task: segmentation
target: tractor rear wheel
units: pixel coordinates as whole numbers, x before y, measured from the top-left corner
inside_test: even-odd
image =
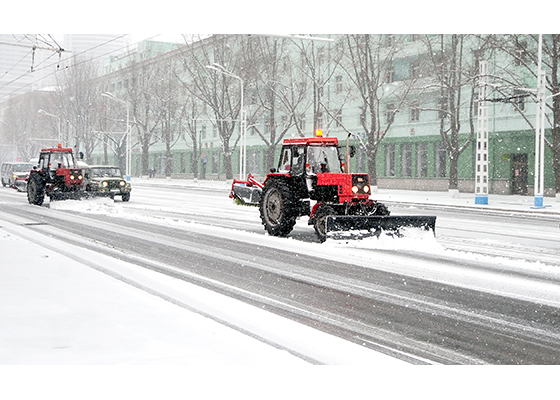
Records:
[[[263,189],[260,205],[260,211],[262,223],[269,234],[275,236],[287,236],[294,228],[298,214],[297,208],[288,184],[280,180],[268,180]]]
[[[28,178],[27,191],[28,203],[39,206],[43,204],[44,199],[45,195],[45,183],[41,176],[36,173],[32,173]]]

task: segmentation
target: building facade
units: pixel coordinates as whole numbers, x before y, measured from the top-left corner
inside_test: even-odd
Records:
[[[488,107],[489,120],[488,161],[489,193],[533,195],[535,136],[531,122],[535,120],[536,105],[529,94],[537,82],[516,58],[484,38],[474,37],[460,38],[460,53],[451,35],[327,35],[322,37],[333,41],[302,41],[270,38],[257,44],[239,34],[208,38],[177,48],[149,43],[139,46],[137,55],[107,59],[99,84],[102,92],[109,92],[128,104],[129,111],[141,105],[126,88],[138,87],[137,79],[152,74],[158,76],[143,95],[151,98],[152,125],[148,144],[145,136],[147,122],[130,116],[130,130],[132,134],[132,176],[155,174],[160,176],[226,179],[228,162],[236,178],[240,169],[241,111],[246,115],[247,172],[262,179],[271,167],[271,149],[279,153],[282,138],[310,135],[319,127],[326,135],[345,140],[348,136],[358,150],[351,170],[371,172],[373,162],[379,188],[426,190],[448,190],[451,176],[456,169],[457,189],[474,193],[477,124],[478,62],[483,59],[489,60],[492,88],[502,86],[501,90],[489,90]],[[545,150],[545,195],[554,195],[551,151]],[[94,163],[119,163],[120,158],[99,145],[91,156]],[[367,49],[373,64],[357,72],[355,66],[366,61],[354,52]],[[214,93],[222,97],[214,104],[204,92],[211,85],[224,85]],[[122,122],[125,109],[114,102],[114,110]],[[231,113],[220,116],[218,108],[229,102]],[[518,83],[505,87],[503,82],[515,75]],[[222,67],[221,72],[208,67]],[[243,111],[240,105],[243,90]],[[370,90],[361,90],[369,84]]]

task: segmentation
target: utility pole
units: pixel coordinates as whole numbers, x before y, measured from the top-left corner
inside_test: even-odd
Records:
[[[537,78],[537,106],[536,110],[535,141],[535,162],[534,185],[534,208],[544,208],[544,149],[544,134],[545,99],[545,82],[546,74],[544,70],[542,70],[542,34],[539,34],[538,63]]]
[[[488,162],[488,133],[488,107],[486,99],[486,95],[488,79],[488,61],[481,60],[479,66],[479,83],[478,106],[477,129],[475,172],[475,204],[488,204],[489,183]]]

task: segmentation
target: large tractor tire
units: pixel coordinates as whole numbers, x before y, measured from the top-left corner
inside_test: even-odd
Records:
[[[294,228],[298,214],[296,202],[293,197],[289,185],[284,181],[275,179],[267,181],[263,189],[260,205],[260,211],[262,223],[269,234],[275,236],[287,236]]]
[[[45,195],[45,183],[42,177],[36,173],[33,173],[28,177],[27,190],[28,203],[39,206],[43,204],[44,199]]]

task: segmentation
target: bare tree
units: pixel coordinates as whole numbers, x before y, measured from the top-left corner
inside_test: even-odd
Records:
[[[70,131],[66,132],[64,138],[67,145],[73,147],[77,150],[84,150],[87,161],[91,160],[91,156],[99,140],[97,135],[93,134],[100,119],[100,89],[95,83],[98,73],[95,64],[90,60],[82,60],[78,57],[73,59],[73,64],[66,69],[61,71],[57,76],[59,99],[59,114],[64,127],[64,122],[68,122]]]
[[[352,82],[362,103],[362,110],[360,118],[361,126],[365,133],[365,150],[368,162],[368,172],[370,176],[372,186],[377,186],[377,178],[376,159],[379,146],[393,124],[395,114],[405,105],[414,86],[415,77],[400,77],[404,80],[395,81],[394,61],[402,47],[403,37],[395,35],[361,35],[345,35],[341,50],[344,56],[340,64]]]
[[[226,179],[233,179],[232,162],[232,155],[236,145],[231,147],[230,141],[241,116],[241,87],[240,80],[245,78],[240,66],[240,59],[238,51],[236,51],[239,41],[238,36],[229,36],[215,35],[203,40],[186,44],[183,48],[183,64],[186,75],[180,78],[184,86],[191,94],[195,96],[210,109],[209,119],[216,124],[220,138]],[[226,73],[209,70],[206,66],[219,65]]]
[[[1,138],[0,157],[1,161],[14,161],[14,157],[20,157],[24,161],[28,161],[39,156],[40,149],[49,146],[56,146],[58,139],[58,121],[54,118],[38,114],[38,110],[42,109],[54,115],[59,110],[54,106],[55,101],[53,92],[34,92],[12,98],[5,103],[6,107],[0,117],[0,126]]]
[[[290,40],[271,37],[251,37],[243,42],[244,46],[242,52],[244,63],[245,75],[249,77],[248,85],[249,101],[251,112],[248,117],[248,123],[252,130],[257,133],[266,146],[265,164],[267,170],[274,166],[275,149],[291,128],[295,126],[299,116],[304,114],[306,110],[305,103],[306,93],[298,83],[303,81],[300,70],[295,68],[289,50]],[[266,122],[263,130],[258,122],[262,118]]]
[[[449,182],[449,190],[458,190],[458,165],[459,157],[471,144],[475,136],[475,130],[473,113],[474,107],[474,94],[473,88],[478,72],[469,62],[466,56],[468,51],[465,45],[469,36],[452,34],[454,35],[443,35],[425,36],[424,41],[427,49],[426,60],[430,69],[434,71],[433,80],[434,89],[438,94],[437,109],[440,121],[440,135],[447,151],[450,163]],[[461,123],[465,107],[468,111],[469,133],[466,139],[461,140],[460,136],[461,130]]]
[[[162,112],[161,123],[161,138],[165,146],[166,151],[165,156],[165,176],[170,177],[173,170],[173,155],[172,148],[181,138],[180,128],[185,111],[182,95],[184,90],[175,73],[174,59],[165,59],[160,63],[161,79],[156,86],[156,90],[154,94],[159,99],[159,106]]]
[[[199,171],[198,167],[202,144],[199,140],[198,134],[201,123],[201,106],[199,101],[196,96],[189,93],[183,97],[184,102],[182,112],[181,127],[186,126],[185,132],[189,137],[191,141],[193,151],[191,168],[194,178],[198,179],[199,175]]]
[[[335,52],[333,58],[329,48],[330,44],[318,43],[312,40],[310,41],[293,39],[293,43],[299,49],[300,57],[299,67],[301,72],[307,79],[300,83],[308,96],[311,94],[313,113],[313,133],[318,129],[325,129],[327,122],[328,106],[325,102],[325,91],[333,75],[335,75],[341,53]],[[309,83],[309,87],[305,86]]]
[[[162,71],[161,64],[157,63],[149,63],[135,57],[132,57],[126,68],[122,70],[123,78],[126,82],[124,89],[126,100],[129,104],[132,123],[136,131],[141,148],[141,174],[146,176],[149,172],[149,151],[151,147],[161,139],[159,132],[160,125],[164,115],[164,109],[161,105],[161,99],[155,94],[160,91]]]

